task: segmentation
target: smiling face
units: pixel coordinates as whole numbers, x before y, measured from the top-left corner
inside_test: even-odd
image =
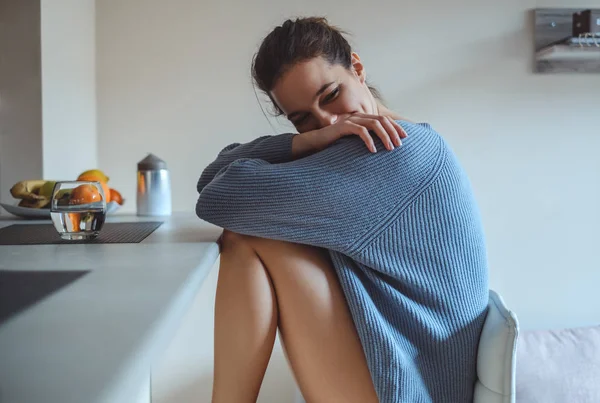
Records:
[[[354,113],[377,114],[377,104],[366,83],[366,73],[358,55],[352,53],[352,68],[347,69],[341,65],[336,64],[332,65],[322,57],[315,58],[295,64],[278,80],[270,94],[275,102],[300,133],[319,129],[330,125]]]

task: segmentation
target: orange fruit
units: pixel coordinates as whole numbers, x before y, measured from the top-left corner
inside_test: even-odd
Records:
[[[105,199],[106,203],[108,203],[112,200],[111,198],[111,194],[110,189],[106,183],[104,182],[100,182],[102,186],[104,195],[105,195]]]
[[[110,191],[110,200],[113,201],[117,202],[119,205],[123,205],[123,199],[121,194],[116,190],[111,188]]]
[[[98,182],[101,184],[105,198],[106,203],[109,203],[111,199],[110,196],[110,189],[106,183],[100,177],[96,175],[89,174],[87,175],[83,175],[79,176],[77,180],[80,181],[87,181]]]
[[[99,181],[105,182],[108,183],[109,181],[109,177],[104,174],[105,173],[98,169],[92,169],[84,172],[79,175],[79,177],[86,175],[92,175],[97,177]]]
[[[80,213],[68,213],[69,219],[70,222],[72,226],[70,231],[73,232],[77,232],[81,231]]]
[[[102,197],[96,186],[88,184],[84,184],[77,187],[73,189],[70,197],[69,204],[74,205],[88,204],[89,203],[98,202],[102,200]]]

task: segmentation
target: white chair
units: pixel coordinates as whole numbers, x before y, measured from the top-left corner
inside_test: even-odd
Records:
[[[516,377],[516,351],[519,329],[518,320],[515,314],[507,308],[501,296],[491,289],[489,293],[488,311],[480,339],[478,350],[477,367],[477,373],[478,379],[475,386],[473,403],[515,403]],[[297,390],[296,403],[304,403],[301,393]]]
[[[473,403],[514,403],[516,392],[516,352],[519,329],[518,320],[515,314],[507,308],[501,296],[490,289],[488,305],[489,309],[480,338],[477,363],[477,373],[478,379],[475,386]]]

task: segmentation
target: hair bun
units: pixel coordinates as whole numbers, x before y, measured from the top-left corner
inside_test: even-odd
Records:
[[[329,23],[325,17],[304,17],[306,18],[287,19],[282,25],[275,28],[266,36],[253,60],[252,75],[257,86],[271,98],[270,93],[278,79],[292,66],[300,62],[319,57],[326,59],[331,65],[341,65],[347,69],[351,68],[351,46],[344,37],[344,32]]]

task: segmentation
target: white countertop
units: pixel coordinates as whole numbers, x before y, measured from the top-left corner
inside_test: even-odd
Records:
[[[222,231],[190,214],[173,216],[140,244],[37,245],[25,246],[0,246],[0,270],[91,270],[86,275],[5,322],[0,328],[0,403],[131,403],[150,371],[151,366],[163,352],[206,276],[218,258],[218,247],[215,241]],[[16,223],[40,223],[27,220],[7,220],[4,216],[0,221],[0,227]],[[133,216],[114,216],[107,222],[141,220]],[[151,221],[163,221],[156,218],[145,218]]]

